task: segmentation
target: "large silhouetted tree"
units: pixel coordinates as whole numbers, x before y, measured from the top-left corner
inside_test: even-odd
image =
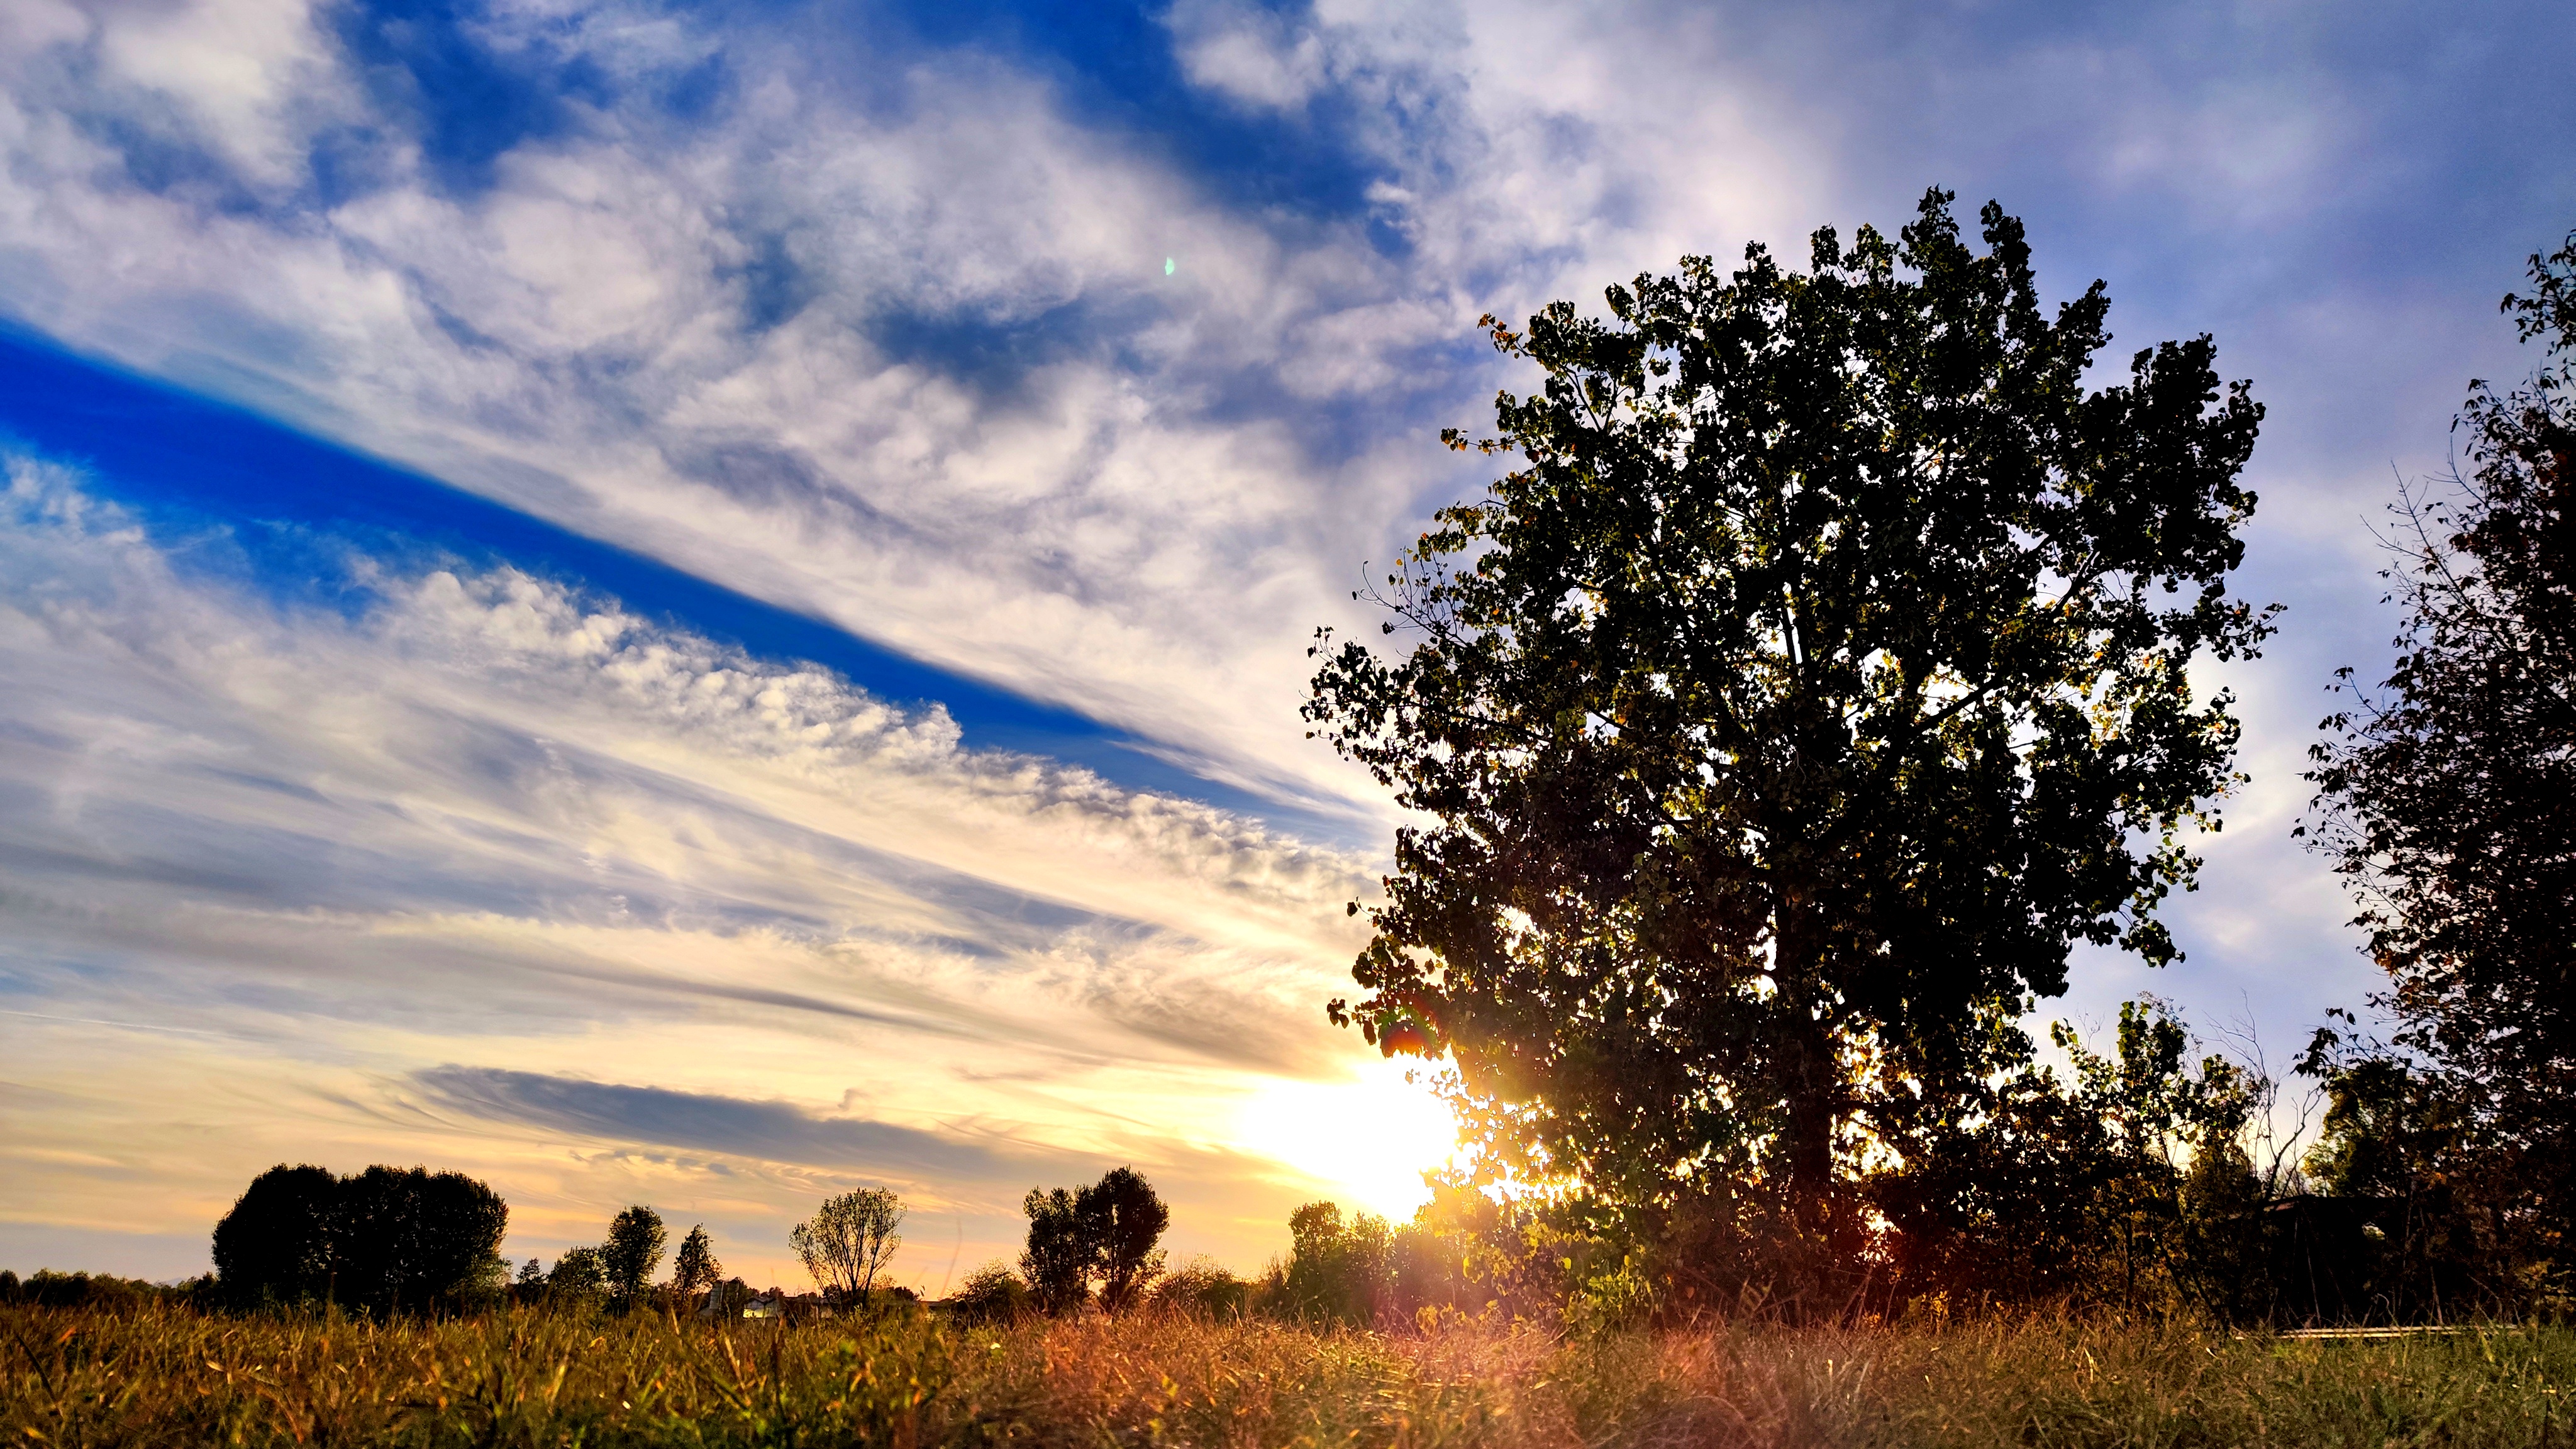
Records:
[[[507,1205],[486,1185],[461,1173],[377,1166],[345,1181],[338,1295],[342,1302],[374,1312],[429,1308],[440,1302],[495,1294],[505,1281],[506,1266],[497,1255],[507,1224]]]
[[[1020,1265],[1034,1302],[1051,1315],[1069,1312],[1090,1301],[1092,1280],[1099,1280],[1101,1306],[1112,1313],[1132,1305],[1162,1272],[1166,1256],[1158,1245],[1171,1215],[1146,1178],[1128,1166],[1107,1171],[1097,1183],[1076,1190],[1032,1188],[1022,1204],[1030,1225]]]
[[[1445,509],[1387,580],[1385,601],[1411,648],[1390,657],[1323,638],[1307,719],[1413,810],[1355,976],[1365,996],[1331,1010],[1376,1038],[1448,1055],[1462,1118],[1490,1173],[1570,1186],[1596,1205],[1765,1241],[1813,1271],[1848,1259],[1861,1230],[1852,1163],[1867,1138],[1901,1151],[2028,1045],[2011,1024],[2036,996],[2062,992],[2073,942],[2118,943],[2159,964],[2177,954],[2153,907],[2195,868],[2182,836],[2233,778],[2230,698],[2194,695],[2191,661],[2250,653],[2267,624],[2225,589],[2255,497],[2238,485],[2262,415],[2242,383],[2221,387],[2208,338],[2138,350],[2115,386],[2084,381],[2107,336],[2102,286],[2044,313],[2020,223],[1987,206],[1981,252],[1962,243],[1943,192],[1897,238],[1817,232],[1803,276],[1754,246],[1731,277],[1701,258],[1609,292],[1606,319],[1554,303],[1518,332],[1488,320],[1494,345],[1545,374],[1538,393],[1498,398],[1496,437],[1470,446],[1519,459],[1484,497]]]
[[[345,1179],[313,1166],[280,1165],[257,1177],[214,1231],[214,1259],[225,1294],[237,1302],[330,1300],[367,1312],[422,1311],[497,1294],[506,1284],[506,1266],[497,1254],[507,1223],[507,1205],[485,1185],[461,1174],[377,1166]]]
[[[257,1176],[214,1230],[212,1256],[219,1282],[237,1302],[271,1301],[289,1303],[326,1300],[332,1292],[341,1233],[342,1195],[340,1178],[324,1167],[279,1165]]]

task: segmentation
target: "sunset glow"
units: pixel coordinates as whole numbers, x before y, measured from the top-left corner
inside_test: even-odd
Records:
[[[1449,1110],[1425,1085],[1406,1081],[1403,1065],[1381,1060],[1367,1064],[1354,1079],[1336,1083],[1280,1082],[1268,1088],[1244,1111],[1238,1128],[1242,1142],[1326,1184],[1345,1211],[1369,1211],[1400,1223],[1430,1197],[1422,1175],[1449,1163],[1457,1148],[1456,1124]]]

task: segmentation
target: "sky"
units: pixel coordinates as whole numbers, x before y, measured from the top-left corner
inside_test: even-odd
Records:
[[[912,1206],[897,1277],[932,1292],[1017,1243],[1020,1194],[1132,1163],[1173,1203],[1172,1250],[1257,1269],[1302,1200],[1408,1211],[1446,1124],[1420,1087],[1321,1016],[1363,934],[1342,907],[1376,888],[1397,817],[1299,721],[1311,630],[1374,623],[1349,593],[1483,476],[1435,440],[1529,382],[1474,327],[1697,255],[1906,219],[1929,184],[2024,217],[2048,299],[2108,285],[2115,366],[2133,349],[2206,332],[2267,409],[2241,593],[2288,606],[2264,658],[2205,673],[2240,697],[2246,772],[2196,891],[2166,908],[2188,959],[2162,971],[2094,952],[2043,1014],[2097,1026],[2140,991],[2174,1001],[2213,1043],[2285,1063],[2325,1011],[2371,990],[2336,882],[2291,836],[2331,671],[2385,661],[2390,633],[2372,527],[2399,480],[2441,472],[2466,382],[2530,369],[2495,302],[2576,223],[2576,38],[2556,6],[2517,4],[999,4],[11,0],[0,22],[0,1265],[173,1277],[205,1270],[210,1224],[274,1162],[429,1164],[485,1177],[510,1201],[514,1260],[594,1241],[628,1202],[708,1228],[731,1271],[792,1283],[785,1229],[831,1192],[885,1183]]]

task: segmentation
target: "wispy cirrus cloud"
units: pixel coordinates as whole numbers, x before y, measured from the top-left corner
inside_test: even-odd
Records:
[[[1238,405],[1284,382],[1313,411],[1416,386],[1413,355],[1456,338],[1459,302],[1416,292],[1351,223],[1326,220],[1286,238],[1118,143],[1068,124],[1049,86],[990,58],[917,52],[860,86],[842,81],[775,33],[691,38],[691,21],[653,20],[667,43],[635,54],[600,12],[579,27],[498,11],[452,38],[525,91],[530,53],[577,57],[600,76],[588,102],[559,94],[466,183],[437,166],[440,119],[412,117],[417,143],[374,147],[351,194],[332,196],[331,108],[288,99],[284,76],[318,47],[343,58],[340,72],[294,94],[344,94],[384,123],[364,45],[303,31],[241,58],[276,94],[233,96],[276,128],[307,124],[308,175],[233,167],[212,190],[150,176],[135,147],[70,104],[19,106],[20,220],[0,254],[0,280],[39,326],[132,361],[225,389],[503,499],[939,661],[1137,729],[1223,776],[1308,798],[1350,795],[1326,754],[1283,745],[1297,692],[1261,651],[1293,659],[1313,609],[1411,500],[1380,488],[1368,441]],[[158,43],[111,14],[80,38],[17,46],[21,94],[90,100],[126,50]],[[720,72],[702,125],[673,126],[665,88],[694,63]],[[156,94],[184,81],[149,66],[125,79]],[[179,119],[207,112],[183,90],[166,107]]]
[[[945,1184],[963,1182],[1006,1185],[1029,1177],[1077,1172],[1082,1159],[1025,1147],[1016,1154],[987,1142],[866,1119],[821,1116],[785,1102],[734,1098],[499,1069],[448,1065],[413,1073],[409,1083],[434,1107],[492,1120],[535,1125],[617,1143],[647,1143],[739,1158],[782,1160]]]
[[[1338,905],[1361,887],[1356,862],[1200,804],[1137,793],[1034,757],[966,750],[937,706],[899,710],[814,667],[756,660],[519,571],[395,570],[362,553],[342,560],[375,602],[352,613],[281,605],[174,565],[165,546],[58,466],[19,455],[0,524],[0,673],[15,683],[0,745],[1,997],[13,1016],[13,1075],[47,1100],[9,1099],[14,1156],[50,1175],[15,1211],[75,1209],[156,1161],[174,1213],[202,1212],[268,1160],[383,1128],[467,1164],[494,1156],[461,1112],[596,1144],[686,1148],[703,1163],[787,1161],[795,1181],[864,1170],[918,1185],[923,1200],[992,1207],[1001,1168],[1230,1150],[1231,1115],[1273,1081],[1331,1074],[1314,1005],[1352,945]],[[294,1082],[275,1100],[175,1163],[154,1098],[168,1083],[83,1059],[98,1033],[152,1033],[166,1068],[186,1060],[243,1090]],[[724,1108],[781,1095],[880,1101],[881,1118],[800,1132],[793,1108]],[[1239,1190],[1288,1196],[1307,1177],[1276,1163]],[[613,1081],[642,1062],[650,1085],[565,1087],[587,1075]],[[450,1110],[433,1121],[403,1107],[407,1091]]]
[[[2345,408],[2334,385],[2301,392],[2314,331],[2273,310],[2287,297],[2353,306],[2366,274],[2284,271],[2300,236],[2403,202],[2458,131],[2397,137],[2385,87],[2443,84],[2397,63],[2418,24],[2398,16],[2329,36],[2295,13],[2228,21],[2176,9],[2086,19],[2020,6],[1949,22],[1861,3],[1801,14],[1644,6],[1581,14],[1539,7],[1264,8],[1191,3],[1099,40],[965,17],[944,29],[897,10],[855,11],[847,24],[622,5],[462,7],[397,21],[370,11],[261,7],[218,66],[194,65],[216,10],[31,9],[0,54],[15,82],[0,280],[19,315],[64,338],[231,395],[898,648],[1135,730],[1227,782],[1367,813],[1370,791],[1297,735],[1298,642],[1314,623],[1362,624],[1341,594],[1429,502],[1474,484],[1427,444],[1501,374],[1468,336],[1477,311],[1515,312],[1689,252],[1798,239],[1817,220],[1896,219],[1926,180],[2002,195],[2078,254],[2138,269],[2120,316],[2158,334],[2217,327],[2283,399],[2315,404],[2317,445],[2386,410]],[[2168,236],[2215,259],[2188,269],[2146,260],[2136,236]],[[1118,85],[1168,110],[1173,132],[1117,102]],[[1201,131],[1234,139],[1237,156],[1173,147]],[[1286,179],[1258,204],[1241,189],[1263,170]]]

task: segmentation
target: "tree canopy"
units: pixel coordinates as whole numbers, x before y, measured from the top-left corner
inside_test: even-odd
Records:
[[[1129,1166],[1109,1170],[1097,1184],[1085,1189],[1078,1199],[1078,1211],[1086,1220],[1096,1244],[1096,1271],[1101,1280],[1103,1306],[1113,1312],[1129,1307],[1163,1270],[1165,1254],[1158,1245],[1171,1216],[1148,1180]]]
[[[1068,1313],[1090,1300],[1093,1280],[1100,1282],[1102,1306],[1113,1313],[1132,1305],[1162,1272],[1166,1257],[1158,1244],[1169,1223],[1169,1210],[1146,1179],[1131,1167],[1112,1168],[1096,1183],[1077,1190],[1032,1188],[1022,1203],[1029,1225],[1021,1266],[1036,1305],[1047,1313]]]
[[[712,1239],[700,1223],[691,1228],[675,1254],[671,1287],[687,1302],[694,1302],[698,1294],[711,1291],[723,1280],[724,1270],[713,1249]]]
[[[1072,1311],[1088,1301],[1090,1271],[1095,1254],[1073,1192],[1061,1187],[1045,1190],[1032,1187],[1022,1203],[1029,1224],[1020,1265],[1036,1305],[1042,1313],[1061,1314]]]
[[[890,1188],[877,1187],[857,1190],[828,1199],[812,1220],[794,1226],[789,1243],[819,1287],[829,1294],[865,1302],[888,1261],[902,1244],[898,1230],[905,1214],[900,1197]]]
[[[278,1165],[257,1177],[214,1230],[213,1257],[224,1295],[240,1303],[330,1301],[366,1312],[417,1311],[499,1293],[508,1270],[497,1254],[507,1225],[507,1206],[487,1185],[458,1173],[373,1166],[359,1174],[339,1178],[323,1167]]]
[[[2388,580],[2402,612],[2391,673],[2373,690],[2340,676],[2352,702],[2323,721],[2324,738],[2314,749],[2317,841],[2358,893],[2368,952],[2386,970],[2400,1056],[2322,1052],[2337,1100],[2319,1165],[2333,1177],[2412,1197],[2440,1178],[2448,1196],[2483,1178],[2482,1207],[2499,1230],[2519,1221],[2548,1241],[2523,1250],[2566,1263],[2565,1225],[2576,1202],[2576,908],[2576,490],[2576,233],[2556,253],[2529,258],[2530,292],[2503,299],[2523,339],[2544,344],[2544,362],[2522,386],[2502,391],[2475,380],[2456,423],[2469,467],[2441,483],[2400,493]]]
[[[630,1305],[641,1298],[662,1257],[668,1232],[660,1217],[650,1207],[635,1205],[624,1209],[614,1218],[606,1241],[600,1246],[599,1257],[609,1292],[622,1304]]]
[[[2118,943],[2159,964],[2177,953],[2153,909],[2196,868],[2183,834],[2234,781],[2231,699],[2194,695],[2190,663],[2252,653],[2269,617],[2226,592],[2255,496],[2238,483],[2263,413],[2243,382],[2221,386],[2208,337],[2137,350],[2123,382],[2087,387],[2109,307],[2101,284],[2045,313],[2020,223],[1987,205],[1980,251],[1962,243],[1947,193],[1932,191],[1897,237],[1817,231],[1804,275],[1754,245],[1730,276],[1702,257],[1608,290],[1606,318],[1557,302],[1516,330],[1486,318],[1494,346],[1544,373],[1539,392],[1497,398],[1495,437],[1446,441],[1519,460],[1484,496],[1442,510],[1378,594],[1411,647],[1390,657],[1322,634],[1307,719],[1425,819],[1401,829],[1352,1002],[1330,1008],[1376,1041],[1439,1053],[1483,1169],[1704,1233],[1827,1261],[1853,1253],[1859,1153],[1933,1133],[2030,1046],[2011,1023],[2038,997],[2062,992],[2073,942]]]

